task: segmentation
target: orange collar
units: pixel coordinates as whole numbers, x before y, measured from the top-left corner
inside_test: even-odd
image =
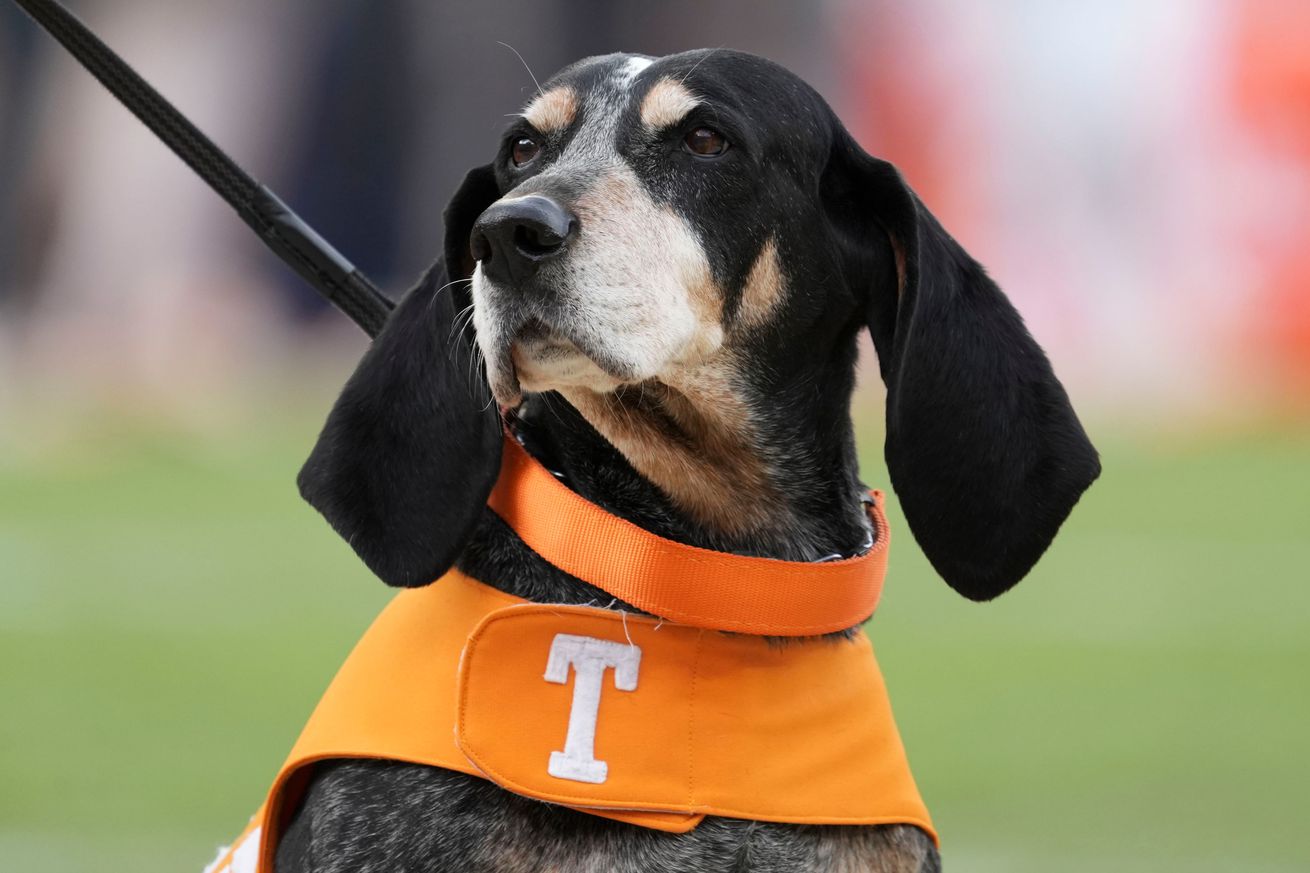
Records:
[[[779,646],[757,636],[725,634],[601,608],[528,603],[453,571],[429,587],[400,592],[361,639],[321,700],[244,837],[212,869],[217,873],[269,873],[278,838],[300,800],[315,762],[338,758],[380,758],[422,764],[481,777],[519,795],[658,830],[688,832],[706,815],[800,824],[914,824],[933,834],[931,822],[913,781],[871,645],[864,635]]]
[[[854,558],[818,563],[793,562],[736,555],[698,548],[659,537],[605,511],[573,492],[524,450],[513,437],[505,437],[501,473],[487,503],[533,551],[557,567],[646,612],[696,628],[773,636],[809,636],[840,631],[860,624],[874,613],[883,587],[890,535],[882,507],[883,495],[875,490],[870,512],[876,530],[876,543],[870,551]]]

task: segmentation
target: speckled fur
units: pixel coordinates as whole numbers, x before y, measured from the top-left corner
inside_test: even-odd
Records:
[[[907,826],[869,828],[794,826],[710,818],[688,834],[670,834],[638,828],[508,794],[485,781],[455,773],[390,762],[345,761],[322,767],[295,822],[281,843],[276,865],[279,872],[352,873],[659,873],[808,873],[935,873],[941,869],[931,842],[917,829]]]

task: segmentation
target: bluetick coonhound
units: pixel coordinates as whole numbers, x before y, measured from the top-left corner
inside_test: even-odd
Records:
[[[345,387],[299,480],[301,491],[383,580],[394,586],[424,586],[452,566],[528,600],[604,604],[610,598],[534,555],[485,504],[497,473],[505,421],[529,449],[586,499],[655,533],[704,548],[800,561],[857,553],[871,541],[850,415],[859,333],[870,330],[887,390],[885,451],[892,484],[918,544],[947,583],[968,599],[989,600],[1015,585],[1037,561],[1099,469],[1098,458],[1044,354],[998,287],[934,218],[893,166],[862,151],[819,94],[790,72],[756,56],[716,49],[655,58],[620,53],[582,60],[549,79],[505,133],[493,162],[470,171],[446,211],[445,255],[404,299]],[[279,873],[387,871],[936,871],[941,865],[931,840],[911,826],[797,826],[710,817],[689,834],[663,834],[518,797],[475,777],[406,764],[347,760],[321,765],[276,854]]]

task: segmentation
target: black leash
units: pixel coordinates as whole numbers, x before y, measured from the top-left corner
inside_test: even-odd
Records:
[[[253,179],[92,32],[55,0],[14,0],[26,12],[68,50],[100,82],[235,210],[244,222],[256,232],[267,246],[323,295],[372,336],[377,335],[395,305],[330,244],[321,237],[268,188]]]

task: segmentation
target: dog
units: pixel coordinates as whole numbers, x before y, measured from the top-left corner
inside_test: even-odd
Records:
[[[548,80],[508,128],[493,162],[470,171],[446,210],[444,255],[400,304],[347,383],[298,479],[301,492],[385,583],[423,587],[452,568],[529,601],[606,605],[613,598],[538,557],[486,504],[499,470],[504,428],[584,499],[659,536],[718,551],[802,562],[858,555],[880,536],[864,508],[850,413],[860,331],[870,331],[886,388],[886,459],[891,481],[914,536],[937,572],[962,596],[984,602],[1006,591],[1030,571],[1099,469],[1098,457],[1044,354],[996,284],[942,227],[891,165],[864,152],[815,90],[779,65],[738,51],[702,50],[662,57],[616,54],[579,61]],[[937,871],[941,864],[932,839],[914,826],[806,826],[709,817],[687,834],[662,833],[517,796],[477,777],[394,761],[341,760],[321,763],[277,847],[278,873],[348,871]]]

